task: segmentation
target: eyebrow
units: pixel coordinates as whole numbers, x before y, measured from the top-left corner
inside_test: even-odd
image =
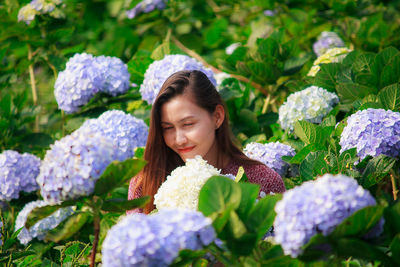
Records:
[[[183,118],[178,121],[179,122],[180,122],[190,119],[192,119],[196,116],[190,115],[188,116]],[[161,124],[170,124],[172,123],[168,122],[161,121]]]

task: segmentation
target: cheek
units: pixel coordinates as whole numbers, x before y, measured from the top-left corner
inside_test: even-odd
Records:
[[[168,147],[172,147],[171,146],[173,143],[173,134],[169,131],[165,131],[167,132],[163,132],[163,135],[164,141]]]

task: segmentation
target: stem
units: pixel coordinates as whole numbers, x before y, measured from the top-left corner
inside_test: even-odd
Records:
[[[397,198],[397,195],[399,191],[397,188],[394,174],[392,173],[390,174],[392,186],[393,192],[392,190],[393,194],[393,197],[396,202]]]
[[[100,219],[98,215],[99,214],[95,214],[94,219],[94,238],[93,245],[91,253],[91,262],[90,267],[94,267],[95,265],[95,261],[97,249],[98,241],[99,241],[100,223]]]
[[[268,109],[268,107],[270,102],[271,96],[270,98],[271,94],[268,94],[268,95],[265,100],[264,103],[262,110],[262,114],[265,114]]]
[[[211,69],[212,69],[213,72],[218,73],[224,72],[206,62],[201,56],[194,51],[188,48],[177,39],[173,36],[171,36],[172,41],[182,50],[190,56],[196,59],[202,63],[202,64]],[[231,76],[232,77],[237,79],[237,80],[249,83],[256,89],[265,95],[268,96],[269,94],[268,90],[261,85],[252,81],[249,79],[243,76],[234,74],[230,74]]]
[[[35,81],[35,77],[34,72],[33,63],[29,65],[28,70],[29,68],[30,81],[32,90],[33,104],[35,106],[37,106],[38,98],[37,94],[37,90]],[[37,132],[39,131],[39,116],[37,115],[35,119],[35,126],[34,131]],[[32,59],[32,50],[30,44],[27,44],[28,48],[28,60],[31,61]]]

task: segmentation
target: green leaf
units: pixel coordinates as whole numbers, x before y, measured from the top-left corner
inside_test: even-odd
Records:
[[[258,39],[257,41],[258,47],[258,51],[264,58],[266,57],[270,57],[275,58],[279,57],[279,45],[277,41],[272,38],[268,38],[266,39]]]
[[[316,74],[314,82],[314,85],[321,87],[331,92],[335,92],[336,87],[337,83],[337,79],[336,77],[338,73],[341,69],[342,68],[340,64],[341,63],[330,63],[328,64],[321,64],[320,67],[320,71]]]
[[[387,86],[380,91],[378,95],[379,101],[383,106],[385,109],[395,111],[400,111],[400,86],[397,82],[397,84],[394,84]]]
[[[289,75],[292,75],[299,71],[306,63],[310,60],[311,56],[310,54],[307,54],[301,57],[294,57],[290,58],[284,62],[283,73],[281,74],[285,76]]]
[[[135,158],[142,159],[144,159],[144,152],[145,148],[143,147],[137,147],[136,149],[135,147],[135,152],[134,154]]]
[[[240,189],[241,187],[242,196],[239,207],[238,207],[236,211],[242,221],[246,221],[251,210],[251,209],[255,204],[259,193],[260,187],[260,186],[256,184],[246,183],[239,183]]]
[[[397,54],[397,55],[393,57],[391,61],[384,67],[382,72],[381,73],[380,85],[381,87],[385,87],[392,84],[399,83],[400,81],[400,53]]]
[[[235,182],[247,182],[248,180],[247,176],[246,175],[243,167],[241,165],[238,170],[237,174],[235,178]]]
[[[299,121],[295,123],[294,132],[298,138],[299,137],[305,144],[314,144],[317,140],[317,126],[312,123],[305,121]]]
[[[397,159],[383,155],[379,155],[378,157],[375,157],[370,160],[365,168],[361,178],[360,183],[363,187],[368,188],[380,182],[389,172],[393,167]]]
[[[11,94],[5,94],[0,101],[0,115],[5,118],[9,118],[11,114]]]
[[[143,207],[149,202],[150,198],[149,196],[145,196],[143,197],[131,200],[121,199],[108,199],[104,201],[102,207],[100,208],[104,211],[113,212],[118,212],[122,213],[128,210],[134,209],[135,208],[139,208]]]
[[[165,42],[163,43],[157,47],[156,47],[151,55],[151,59],[155,60],[159,60],[163,59],[166,55],[179,54],[184,54],[183,51],[178,48],[175,44],[169,42]]]
[[[342,101],[352,102],[358,99],[363,98],[371,94],[375,94],[376,92],[375,88],[369,87],[364,85],[353,83],[338,83],[338,84],[336,88],[338,94]]]
[[[36,254],[38,252],[36,252],[32,250],[27,250],[29,251],[24,251],[20,252],[16,251],[3,253],[0,254],[0,263],[2,262],[6,262],[10,261],[10,257],[12,261],[13,260],[19,259],[27,256]],[[3,265],[6,266],[8,265]]]
[[[297,257],[302,261],[307,262],[308,262],[317,260],[323,258],[326,254],[326,244],[329,244],[329,239],[321,234],[317,234],[313,236],[312,236],[310,240],[302,247],[303,251],[303,253]]]
[[[400,264],[400,234],[399,234],[395,236],[395,237],[392,241],[390,245],[390,251],[391,249],[393,259],[396,261],[399,266]]]
[[[123,162],[113,161],[107,168],[103,173],[96,183],[94,193],[96,195],[103,195],[111,191],[115,188],[121,186],[126,182],[137,174],[145,165],[146,161],[139,159],[128,159]]]
[[[83,225],[87,222],[90,216],[91,216],[89,212],[76,212],[65,220],[65,221],[52,230],[48,232],[45,238],[47,240],[49,240],[57,243],[57,242],[67,239],[71,237],[80,230]]]
[[[228,21],[226,18],[222,17],[221,18],[214,20],[212,24],[204,31],[204,40],[207,45],[211,47],[215,47],[216,46],[223,41],[223,38],[221,38],[221,34],[222,35],[226,32],[228,25]]]
[[[381,218],[383,214],[384,208],[381,206],[368,206],[357,211],[347,218],[340,224],[338,225],[330,235],[334,239],[345,237],[361,237],[367,233],[370,229],[376,225]]]
[[[400,200],[397,200],[394,204],[386,208],[384,212],[385,224],[385,228],[390,235],[392,237],[393,237],[400,233]]]
[[[314,179],[314,177],[322,175],[325,173],[329,172],[329,166],[327,162],[325,161],[325,157],[328,153],[324,151],[320,151],[316,152],[311,152],[303,161],[300,165],[300,170],[299,168],[301,178],[306,180],[310,180]]]
[[[302,161],[307,157],[310,152],[316,152],[317,150],[316,145],[314,144],[309,144],[301,149],[295,156],[290,159],[289,163],[292,164],[301,164]]]
[[[228,221],[226,225],[225,236],[226,234],[226,239],[238,239],[242,237],[243,235],[247,233],[247,231],[246,227],[238,215],[233,209],[230,213]],[[229,231],[229,236],[227,236],[226,231]]]

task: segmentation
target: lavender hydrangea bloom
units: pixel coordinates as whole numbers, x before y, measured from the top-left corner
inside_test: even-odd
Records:
[[[72,113],[78,111],[79,108],[89,102],[92,97],[102,89],[104,81],[101,70],[95,62],[94,57],[89,54],[83,53],[81,54],[76,54],[67,62],[65,70],[60,72],[55,83],[55,90],[54,92],[56,100],[60,109],[65,111],[67,113]]]
[[[128,71],[127,65],[123,63],[123,61],[116,57],[100,56],[95,58],[96,63],[102,72],[103,81],[104,81],[102,89],[103,92],[114,96],[125,93],[130,87],[130,75]]]
[[[168,0],[143,0],[130,10],[127,11],[126,14],[129,19],[132,19],[141,13],[148,13],[156,9],[162,10],[165,9]]]
[[[289,167],[288,163],[282,160],[282,156],[293,156],[296,154],[294,149],[287,145],[283,144],[279,142],[274,142],[263,144],[253,142],[246,145],[244,149],[244,153],[249,157],[253,159],[257,160],[263,163],[275,171],[281,176],[284,177],[287,173]]]
[[[370,109],[359,111],[349,117],[348,116],[347,125],[343,130],[339,143],[341,146],[340,152],[356,147],[358,156],[362,159],[369,155],[374,157],[382,154],[393,157],[399,156],[400,152],[400,113],[382,109]]]
[[[303,90],[289,95],[286,102],[279,108],[279,122],[282,128],[285,129],[294,130],[294,124],[298,121],[303,120],[314,123],[321,123],[322,119],[333,109],[333,106],[340,102],[337,95],[317,86],[311,86]]]
[[[115,158],[114,151],[118,150],[111,139],[89,129],[84,129],[80,131],[76,131],[70,135],[65,137],[51,145],[51,149],[47,151],[41,166],[39,175],[37,181],[41,190],[41,194],[45,200],[51,204],[55,204],[63,200],[74,199],[91,194],[93,191],[97,180],[101,175],[105,169]]]
[[[88,128],[95,132],[98,132],[114,141],[117,148],[116,157],[119,161],[123,161],[134,156],[134,150],[138,147],[145,146],[148,134],[148,127],[144,121],[122,111],[118,110],[111,110],[105,112],[96,119],[91,119],[86,121],[79,130]]]
[[[216,236],[215,231],[211,225],[212,221],[201,213],[196,211],[181,209],[166,209],[150,215],[138,214],[133,214],[126,217],[110,229],[104,241],[102,248],[102,261],[105,266],[169,266],[178,255],[180,250],[185,249],[198,250],[214,241]]]
[[[39,221],[32,226],[29,230],[24,227],[26,221],[29,214],[34,208],[41,207],[48,205],[47,201],[40,200],[34,201],[27,204],[25,206],[19,213],[16,220],[15,225],[15,230],[22,228],[21,232],[18,234],[17,238],[19,239],[20,243],[25,245],[30,242],[34,238],[41,240],[43,240],[49,230],[53,229],[74,212],[72,207],[68,207],[59,209],[55,212],[49,216]]]
[[[151,64],[149,66],[145,73],[143,82],[140,88],[140,92],[142,96],[142,99],[146,100],[150,104],[152,104],[166,79],[175,72],[183,70],[198,70],[204,72],[213,84],[216,86],[216,81],[214,77],[214,74],[211,69],[205,68],[203,64],[192,58],[188,56],[184,55],[167,55],[161,60],[155,61]]]
[[[36,191],[39,187],[36,182],[36,178],[39,174],[41,160],[39,158],[31,154],[26,153],[20,154],[18,152],[11,150],[5,150],[0,155],[0,201],[3,200],[10,201],[11,199],[15,199],[19,198],[19,194],[21,191],[28,192]]]
[[[277,215],[274,222],[275,237],[275,241],[281,245],[286,254],[295,257],[302,253],[301,247],[307,243],[314,235],[321,233],[326,236],[330,234],[342,221],[358,210],[367,206],[371,206],[376,205],[376,201],[367,190],[363,189],[353,178],[342,175],[336,175],[326,174],[315,181],[308,181],[297,187],[285,192],[281,201],[276,204],[275,209]],[[370,237],[377,237],[383,231],[382,223],[379,223],[374,232],[368,235]]]
[[[345,45],[342,39],[334,32],[323,31],[318,38],[318,39],[313,45],[313,49],[315,53],[318,57],[325,53],[328,49],[338,47],[344,47]]]

